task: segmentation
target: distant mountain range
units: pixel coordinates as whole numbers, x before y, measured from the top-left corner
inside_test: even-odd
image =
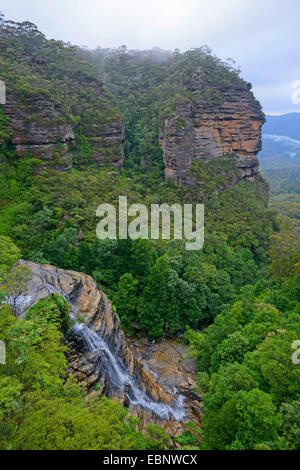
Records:
[[[279,116],[267,115],[266,117],[267,121],[263,127],[263,149],[259,156],[261,168],[275,168],[300,167],[300,113],[291,113]]]

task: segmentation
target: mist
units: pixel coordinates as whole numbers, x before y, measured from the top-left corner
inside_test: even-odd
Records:
[[[287,0],[283,2],[276,0],[215,0],[141,0],[112,0],[108,2],[93,0],[45,0],[41,2],[37,0],[0,0],[0,9],[8,19],[16,21],[32,21],[49,38],[59,39],[92,49],[99,48],[115,48],[125,44],[130,49],[146,49],[159,48],[169,50],[179,49],[183,51],[193,47],[207,45],[222,59],[233,58],[242,70],[242,77],[253,84],[255,94],[261,102],[266,113],[275,114],[290,112],[300,112],[300,104],[293,104],[291,97],[293,92],[292,83],[300,79],[299,48],[299,31],[300,3],[296,0]]]

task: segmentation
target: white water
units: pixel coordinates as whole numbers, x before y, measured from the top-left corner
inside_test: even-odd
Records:
[[[180,394],[174,407],[154,401],[141,391],[138,385],[128,373],[119,358],[114,356],[106,343],[97,333],[81,323],[76,323],[71,330],[71,334],[76,337],[80,337],[83,341],[86,347],[89,352],[97,352],[99,356],[99,366],[109,379],[110,384],[113,389],[117,389],[126,390],[127,396],[130,403],[134,406],[139,406],[154,413],[162,420],[166,420],[172,417],[177,421],[181,421],[185,415],[184,397]]]
[[[173,417],[177,421],[181,421],[185,416],[184,395],[178,395],[177,402],[173,407],[160,402],[156,402],[141,391],[138,384],[127,372],[125,367],[117,353],[118,347],[116,349],[115,354],[112,353],[107,344],[96,332],[84,324],[77,322],[71,329],[70,333],[73,337],[81,338],[88,352],[94,352],[98,353],[97,364],[101,373],[105,375],[108,379],[110,387],[114,390],[122,390],[126,392],[129,401],[133,406],[137,406],[150,411],[162,420],[167,420]],[[33,296],[25,296],[20,299],[18,307],[23,313],[33,300]],[[49,294],[54,293],[62,295],[71,306],[71,302],[68,297],[62,290],[58,290],[53,286],[47,283],[44,287],[48,290]],[[71,311],[70,316],[71,320],[77,320]],[[116,337],[116,342],[120,342],[120,338]],[[108,301],[107,297],[103,294],[104,299]],[[173,393],[176,394],[176,389]]]

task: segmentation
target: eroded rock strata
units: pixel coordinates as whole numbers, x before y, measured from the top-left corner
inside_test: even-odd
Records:
[[[82,161],[86,158],[98,166],[109,164],[116,167],[122,166],[124,157],[123,149],[124,133],[124,123],[119,119],[104,122],[99,117],[102,111],[95,106],[95,117],[92,122],[88,119],[83,120],[80,131],[84,136],[84,143],[88,151],[88,157],[83,157],[81,148],[80,137],[76,136],[76,124],[71,122],[62,105],[39,95],[33,97],[22,97],[10,92],[9,85],[6,103],[3,108],[5,115],[8,119],[8,124],[11,134],[11,141],[16,157],[21,158],[32,158],[40,160],[41,164],[37,168],[37,172],[45,168],[50,168],[57,171],[66,171],[71,168],[74,157]],[[101,99],[103,92],[100,86],[96,89],[92,88],[92,92]],[[30,98],[30,105],[25,101]],[[82,106],[84,112],[84,102]]]
[[[192,98],[188,99],[181,98],[176,101],[174,112],[163,119],[160,129],[160,145],[162,149],[165,168],[165,179],[171,179],[182,184],[190,185],[195,183],[189,170],[193,161],[210,160],[223,155],[231,155],[236,157],[236,164],[239,175],[239,179],[246,178],[253,182],[257,179],[259,163],[257,155],[261,148],[261,127],[264,122],[264,117],[257,102],[247,84],[241,81],[239,85],[217,86],[207,85],[204,75],[199,71],[195,76],[189,88]]]
[[[139,417],[142,425],[153,422],[162,426],[173,436],[184,431],[184,422],[192,420],[199,424],[202,412],[200,401],[194,391],[195,367],[184,356],[186,352],[184,346],[176,343],[168,346],[164,343],[153,348],[148,362],[146,352],[130,345],[120,328],[117,314],[113,312],[112,305],[104,293],[99,290],[94,280],[85,274],[61,269],[48,265],[41,265],[21,260],[17,263],[28,266],[33,274],[28,286],[28,292],[20,308],[19,315],[24,315],[27,309],[40,299],[54,293],[59,293],[65,297],[71,306],[71,313],[78,321],[71,331],[70,353],[68,359],[70,372],[83,383],[87,392],[104,394],[117,400],[129,408],[132,415]],[[160,364],[160,355],[164,355],[164,359]],[[173,368],[173,377],[168,373]],[[175,367],[179,368],[176,374]],[[168,354],[170,362],[168,366]]]
[[[17,157],[35,158],[43,161],[48,164],[54,161],[53,169],[62,170],[70,169],[72,165],[72,158],[69,152],[69,144],[76,138],[71,125],[61,121],[61,116],[59,111],[52,102],[41,97],[35,99],[32,105],[32,109],[35,113],[31,112],[28,108],[23,107],[20,100],[17,96],[9,94],[7,97],[7,102],[4,108],[5,115],[9,118],[9,126],[12,131],[11,142],[14,148],[14,152]]]

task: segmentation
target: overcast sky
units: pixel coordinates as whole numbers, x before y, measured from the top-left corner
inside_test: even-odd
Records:
[[[59,39],[92,48],[99,47],[116,47],[125,44],[130,48],[150,48],[155,47],[185,50],[191,47],[210,46],[221,59],[233,58],[242,69],[242,76],[253,83],[255,94],[261,102],[266,113],[279,114],[290,112],[300,112],[300,104],[293,104],[292,93],[296,91],[292,87],[292,83],[300,79],[300,0],[294,0],[62,0],[0,0],[0,9],[8,19],[16,21],[32,21],[49,38]]]

